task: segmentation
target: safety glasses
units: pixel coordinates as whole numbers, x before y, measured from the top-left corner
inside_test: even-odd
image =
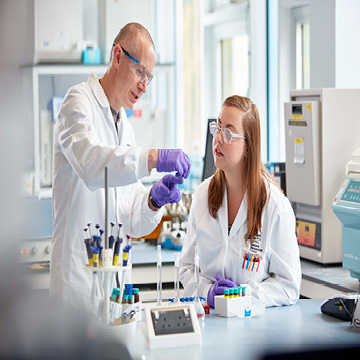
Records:
[[[222,137],[224,142],[229,144],[233,141],[238,141],[236,140],[242,139],[246,140],[247,139],[243,136],[232,132],[228,129],[227,128],[221,129],[216,122],[211,122],[209,125],[209,129],[210,133],[214,136],[221,131]]]
[[[147,70],[145,66],[141,65],[140,61],[135,58],[130,54],[124,48],[120,46],[122,50],[128,58],[132,61],[129,65],[129,66],[131,70],[141,83],[142,82],[146,81],[146,85],[149,85],[151,81],[153,78],[153,74]]]

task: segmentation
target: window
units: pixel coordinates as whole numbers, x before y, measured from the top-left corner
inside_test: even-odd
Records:
[[[248,34],[243,34],[239,35],[236,35],[230,38],[224,39],[221,42],[221,60],[222,80],[222,98],[223,100],[231,95],[236,94],[244,96],[248,96],[249,88],[249,38]]]
[[[292,9],[292,13],[295,30],[295,65],[296,83],[295,85],[296,89],[310,89],[310,29],[308,11],[308,6],[303,7]]]

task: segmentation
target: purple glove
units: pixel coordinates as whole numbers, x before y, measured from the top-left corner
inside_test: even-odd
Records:
[[[182,184],[184,180],[180,177],[171,174],[166,175],[160,180],[152,186],[151,191],[151,195],[156,204],[160,207],[168,203],[176,203],[180,201],[181,197],[180,191],[176,184]]]
[[[226,279],[221,278],[220,276],[216,274],[215,277],[217,281],[212,285],[208,292],[207,299],[207,303],[208,303],[210,307],[214,308],[214,296],[217,295],[223,295],[224,293],[224,289],[231,288],[236,286],[236,284],[234,283],[232,278]]]
[[[191,165],[190,160],[186,153],[185,153],[180,149],[158,149],[158,153],[157,172],[168,172],[177,171],[176,175],[186,179],[189,175]]]

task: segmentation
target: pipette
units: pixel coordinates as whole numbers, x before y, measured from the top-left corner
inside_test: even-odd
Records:
[[[115,241],[114,237],[112,233],[113,232],[113,228],[115,225],[115,223],[113,222],[109,223],[111,224],[111,234],[109,238],[109,248],[112,249],[113,249],[113,245]]]
[[[89,262],[89,264],[92,268],[93,264],[93,255],[90,247],[91,239],[92,238],[87,238],[87,228],[84,228],[85,236],[84,242],[85,242],[86,249]]]
[[[204,320],[205,316],[205,311],[201,303],[200,296],[200,278],[199,265],[199,261],[198,246],[195,246],[195,255],[194,260],[195,264],[196,282],[196,289],[197,295],[194,302],[195,309],[197,313],[197,317],[202,320]]]
[[[174,289],[175,295],[174,304],[176,304],[176,305],[180,303],[179,290],[179,265],[180,253],[174,253]]]
[[[90,221],[87,225],[89,230],[90,238],[92,238],[91,231],[90,226],[91,228],[91,223]]]
[[[161,306],[162,302],[162,262],[161,249],[161,245],[157,245],[157,305],[160,306]]]
[[[126,236],[127,240],[127,244],[123,249],[123,266],[127,266],[130,261],[130,251],[132,247],[131,242],[131,237],[128,233]]]
[[[122,244],[122,239],[119,237],[118,236],[115,245],[113,260],[113,265],[116,266],[118,265],[118,261],[119,257],[121,242]]]

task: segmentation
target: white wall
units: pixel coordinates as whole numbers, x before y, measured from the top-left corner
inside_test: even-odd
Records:
[[[360,34],[360,0],[310,0],[310,84],[311,88],[331,87],[342,88],[360,88],[360,68],[358,60],[360,56],[359,38]]]
[[[335,87],[335,51],[336,47],[335,40],[335,6],[336,0],[310,0],[310,88]]]
[[[336,72],[335,83],[337,88],[360,88],[360,68],[359,64],[360,54],[360,0],[337,0],[336,5],[336,32],[335,36],[336,50]]]
[[[12,239],[17,238],[17,231],[21,226],[23,215],[19,206],[16,195],[20,187],[20,170],[23,166],[24,154],[26,150],[27,137],[25,136],[27,127],[27,115],[22,105],[22,98],[23,84],[19,66],[30,61],[31,55],[29,49],[32,45],[28,43],[27,30],[27,20],[28,0],[0,0],[0,6],[0,78],[0,167],[1,171],[0,182],[0,245],[5,256],[0,256],[0,265],[9,254],[7,247]]]

